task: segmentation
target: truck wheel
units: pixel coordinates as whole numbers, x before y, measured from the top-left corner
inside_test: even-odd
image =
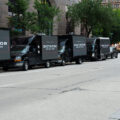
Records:
[[[102,61],[103,59],[102,55],[101,54],[98,60]]]
[[[112,53],[111,55],[111,59],[113,59],[114,55]]]
[[[25,61],[23,66],[23,70],[26,71],[29,69],[29,65],[28,61]]]
[[[8,67],[3,67],[3,71],[8,71]]]
[[[29,66],[29,69],[32,69],[33,67],[34,66]]]
[[[117,55],[116,53],[115,58],[118,58],[118,54]]]
[[[83,62],[81,58],[80,58],[76,60],[76,64],[82,64],[82,62]]]
[[[65,66],[66,63],[64,59],[63,61],[62,59],[61,66]]]
[[[107,55],[104,55],[103,61],[104,60],[108,59],[107,58]]]
[[[108,59],[108,55],[107,56],[106,54],[105,59]]]
[[[105,55],[100,55],[100,59],[99,60],[101,61],[106,60],[105,57],[106,59]]]
[[[45,64],[46,69],[47,68],[50,68],[50,62],[48,60]]]

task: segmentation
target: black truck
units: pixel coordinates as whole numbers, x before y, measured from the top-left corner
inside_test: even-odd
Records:
[[[110,53],[110,39],[106,37],[98,37],[96,38],[88,38],[87,41],[87,58],[93,60],[102,60],[107,59],[107,58]]]
[[[2,64],[3,70],[8,70],[8,68],[19,67],[20,67],[24,70],[28,70],[30,67],[38,65],[45,65],[46,68],[49,68],[51,63],[56,61],[55,60],[58,58],[58,44],[57,37],[55,36],[46,36],[34,35],[36,36],[27,37],[23,37],[15,38],[11,40],[11,59],[9,60],[4,60]]]
[[[86,39],[85,37],[77,36],[68,35],[64,35],[62,36],[57,36],[58,38],[58,49],[59,55],[58,53],[59,57],[59,61],[60,60],[64,61],[60,63],[64,64],[66,62],[74,62],[75,60],[76,64],[80,64],[84,61],[83,60],[87,54],[87,50]]]
[[[2,62],[6,60],[9,60],[10,58],[10,34],[8,29],[0,29],[0,66],[2,66]]]

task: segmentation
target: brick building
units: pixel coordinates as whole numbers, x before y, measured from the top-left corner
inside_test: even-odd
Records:
[[[51,5],[59,7],[62,12],[61,17],[59,22],[56,21],[56,18],[54,19],[53,32],[54,35],[61,34],[65,34],[67,33],[67,29],[68,25],[66,17],[67,7],[69,5],[71,5],[79,1],[80,0],[48,0],[48,3],[49,1]],[[9,1],[7,0],[0,0],[0,28],[8,28],[8,21],[7,17],[8,17],[10,13],[9,12],[8,6],[5,4]],[[81,32],[80,26],[78,27],[77,27],[72,31],[69,32],[74,32],[74,34],[80,34]],[[29,11],[34,11],[33,4],[34,4],[34,0],[30,0]]]

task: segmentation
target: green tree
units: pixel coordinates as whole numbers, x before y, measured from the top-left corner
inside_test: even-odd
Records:
[[[13,29],[17,31],[17,30],[21,30],[22,34],[25,34],[25,31],[27,27],[28,23],[27,18],[26,20],[26,16],[29,16],[27,14],[27,10],[29,6],[29,0],[15,0],[14,2],[10,2],[10,0],[7,4],[9,7],[12,13],[12,16],[8,18],[9,20],[9,25],[12,29],[13,31]]]
[[[112,43],[115,43],[120,42],[120,9],[114,9],[113,11],[115,15],[114,16],[115,21],[114,19],[114,25],[113,25],[111,33]]]
[[[57,16],[59,12],[59,9],[53,6],[51,6],[45,1],[47,0],[35,0],[34,5],[34,7],[37,12],[35,13],[36,15],[36,22],[33,23],[30,27],[31,31],[34,32],[44,33],[48,34],[52,33],[53,20],[55,16]]]
[[[82,0],[82,2],[80,2],[69,7],[68,14],[71,19],[77,24],[80,23],[78,24],[82,23],[85,28],[86,34],[86,36],[89,36],[91,32],[97,33],[96,32],[98,33],[96,34],[106,31],[108,32],[111,28],[112,26],[113,20],[112,15],[113,17],[113,12],[111,7],[110,5],[104,6],[100,3],[103,1],[99,0]]]

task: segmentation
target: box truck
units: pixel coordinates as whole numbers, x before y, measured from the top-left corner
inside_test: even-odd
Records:
[[[107,58],[110,52],[110,39],[106,37],[98,37],[96,38],[87,38],[87,55],[89,59],[100,60],[101,59],[102,60]]]
[[[3,70],[8,70],[8,68],[19,67],[20,67],[24,70],[28,70],[30,67],[38,65],[45,65],[46,68],[49,68],[51,63],[55,62],[55,61],[58,57],[58,44],[57,37],[55,36],[46,36],[34,35],[36,36],[28,37],[23,37],[15,38],[11,40],[11,59],[9,60],[4,61],[2,65],[3,66]]]
[[[70,62],[71,62],[75,61],[77,64],[81,64],[87,54],[86,38],[85,37],[77,36],[68,35],[64,35],[62,36],[58,36],[58,45],[59,51],[57,52],[59,52],[58,56],[59,54],[59,59],[63,61],[65,61],[61,63]]]

